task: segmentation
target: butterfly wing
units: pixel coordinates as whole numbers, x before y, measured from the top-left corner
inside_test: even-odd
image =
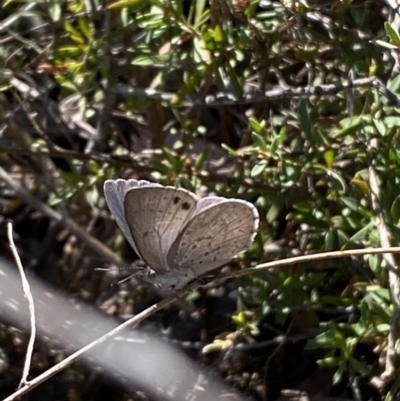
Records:
[[[179,189],[171,187],[155,186],[146,185],[139,187],[134,187],[126,193],[124,205],[124,214],[130,234],[133,239],[140,256],[156,273],[163,274],[171,270],[167,262],[167,255],[172,245],[190,220],[196,209],[198,199],[195,195],[183,189]]]
[[[257,209],[251,203],[241,200],[231,200],[223,198],[213,197],[213,199],[204,198],[202,206],[200,201],[195,215],[186,226],[169,251],[167,259],[169,265],[177,269],[191,269],[198,277],[228,262],[237,254],[250,246],[258,229],[259,217]]]
[[[129,226],[125,218],[124,204],[126,193],[133,188],[139,188],[143,186],[162,186],[158,184],[153,184],[144,180],[136,180],[132,179],[128,180],[120,179],[115,180],[106,180],[103,187],[106,201],[109,208],[119,227],[130,244],[137,254],[140,255],[130,231]]]
[[[222,202],[227,201],[227,198],[215,196],[209,196],[201,199],[200,200],[197,205],[195,214],[199,214],[200,213],[205,209],[210,206],[215,205],[218,203]]]

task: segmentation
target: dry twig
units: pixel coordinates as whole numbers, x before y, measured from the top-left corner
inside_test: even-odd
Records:
[[[36,321],[34,300],[31,292],[29,283],[27,279],[16,247],[13,238],[13,228],[11,223],[8,223],[7,228],[9,244],[12,252],[21,277],[23,289],[24,294],[28,301],[29,308],[30,314],[30,328],[31,330],[26,355],[22,377],[20,382],[19,387],[20,388],[24,386],[29,385],[27,378],[29,374],[34,346],[36,335]]]

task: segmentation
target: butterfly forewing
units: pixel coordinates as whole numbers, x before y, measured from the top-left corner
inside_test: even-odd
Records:
[[[197,199],[195,195],[183,189],[177,189],[170,187],[145,187],[134,188],[127,192],[125,199],[125,216],[131,235],[142,258],[152,269],[161,274],[168,272],[171,266],[168,266],[167,259],[168,252],[171,247],[196,210]]]
[[[162,186],[158,184],[152,184],[146,180],[138,181],[133,179],[129,180],[117,179],[119,180],[107,180],[104,184],[104,192],[106,201],[111,212],[124,235],[137,254],[141,256],[131,235],[130,229],[125,217],[124,200],[127,192],[133,188],[141,187],[145,185],[150,185],[160,187]]]
[[[199,276],[228,262],[237,254],[250,246],[257,230],[259,219],[257,210],[253,205],[247,202],[238,200],[219,200],[222,198],[216,198],[217,200],[203,208],[194,216],[172,246],[167,259],[170,266],[177,269],[190,269]]]

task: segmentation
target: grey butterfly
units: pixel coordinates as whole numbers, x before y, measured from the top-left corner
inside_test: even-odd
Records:
[[[166,293],[184,288],[189,282],[228,262],[237,254],[250,246],[257,231],[259,220],[258,212],[254,205],[246,201],[213,196],[200,199],[194,194],[184,189],[161,185],[142,180],[129,179],[105,180],[104,187],[105,199],[118,225],[134,250],[151,269],[144,279],[156,284]]]

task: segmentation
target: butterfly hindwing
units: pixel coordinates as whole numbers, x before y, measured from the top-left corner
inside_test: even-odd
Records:
[[[232,200],[215,197],[215,201],[204,201],[208,203],[205,207],[200,207],[200,209],[186,226],[170,249],[167,259],[169,265],[179,269],[190,269],[199,276],[228,262],[236,255],[250,246],[257,230],[259,220],[258,213],[253,204],[240,200]]]

